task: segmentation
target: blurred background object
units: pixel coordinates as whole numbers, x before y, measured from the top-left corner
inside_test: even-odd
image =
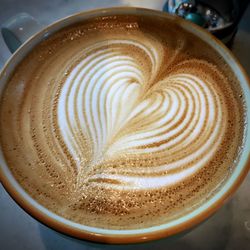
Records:
[[[250,250],[250,174],[246,179],[232,199],[224,206],[212,217],[179,240],[172,242],[165,240],[158,241],[136,246],[137,250],[152,250],[150,249],[164,250],[168,249],[175,250]],[[0,250],[76,250],[84,250],[105,249],[110,250],[129,249],[133,250],[135,247],[100,245],[88,242],[75,240],[57,233],[41,224],[26,213],[15,203],[0,184]],[[163,10],[167,0],[62,0],[0,0],[0,25],[9,18],[21,12],[26,12],[37,18],[40,23],[45,26],[59,19],[77,12],[98,8],[121,6],[133,6]],[[231,48],[233,52],[250,75],[250,9],[248,6],[238,26],[238,30],[233,41]],[[6,61],[10,58],[11,55],[0,34],[0,70]],[[214,2],[219,4],[220,0],[211,0],[210,3]],[[222,10],[226,13],[231,9],[229,7]],[[235,0],[235,2],[241,2],[241,0]]]
[[[238,25],[248,5],[249,0],[167,0],[163,8],[163,10],[171,14],[179,16],[196,24],[208,30],[209,31],[223,42],[230,47],[237,30]]]

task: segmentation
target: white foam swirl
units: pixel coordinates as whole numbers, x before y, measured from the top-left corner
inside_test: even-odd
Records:
[[[87,173],[87,168],[103,165],[101,173],[85,174],[85,181],[90,181],[96,185],[104,185],[118,189],[139,189],[158,188],[180,182],[200,169],[211,159],[217,150],[223,137],[225,126],[224,120],[226,115],[223,111],[221,98],[217,93],[211,82],[202,80],[199,76],[188,72],[184,73],[176,72],[158,80],[157,75],[162,66],[160,46],[147,40],[146,45],[134,40],[110,40],[99,42],[87,48],[82,52],[85,56],[72,70],[67,77],[60,94],[58,104],[58,122],[62,137],[78,168],[78,172],[82,174]],[[126,166],[126,169],[118,166],[115,172],[104,166],[108,162],[120,158],[142,159],[142,164]],[[83,164],[86,154],[82,145],[83,140],[89,144],[91,159],[88,165]],[[123,48],[136,48],[137,56],[131,53]],[[106,179],[114,181],[116,183],[105,183]]]

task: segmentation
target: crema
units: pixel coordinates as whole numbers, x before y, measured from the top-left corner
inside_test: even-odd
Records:
[[[22,187],[36,200],[45,207],[61,216],[84,225],[110,229],[132,229],[149,227],[170,221],[199,207],[219,190],[234,170],[243,140],[244,128],[244,103],[238,81],[230,68],[214,50],[196,37],[181,28],[171,20],[133,15],[120,15],[92,19],[63,29],[52,35],[34,48],[18,66],[9,80],[1,99],[0,139],[5,158],[13,174]]]

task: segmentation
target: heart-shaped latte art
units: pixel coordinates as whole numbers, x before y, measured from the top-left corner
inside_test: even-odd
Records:
[[[89,182],[93,185],[98,185],[125,190],[134,189],[139,190],[163,187],[180,182],[200,169],[213,157],[223,137],[226,126],[224,121],[228,115],[223,111],[223,99],[208,78],[200,78],[190,65],[197,65],[196,68],[208,68],[217,73],[215,67],[203,60],[193,59],[180,62],[165,74],[160,72],[165,67],[160,44],[154,43],[149,39],[143,43],[135,40],[114,40],[100,41],[82,51],[83,57],[67,75],[59,96],[57,113],[58,123],[63,140],[77,167],[78,185]]]
[[[186,31],[173,21],[159,20],[154,16],[143,17],[137,14],[130,16],[113,16],[88,20],[61,30],[36,46],[17,67],[4,90],[0,108],[0,141],[4,156],[13,175],[27,193],[40,204],[59,215],[82,225],[107,229],[132,229],[147,228],[173,221],[198,208],[218,192],[234,171],[244,138],[245,110],[240,85],[232,70],[216,51],[204,42]]]

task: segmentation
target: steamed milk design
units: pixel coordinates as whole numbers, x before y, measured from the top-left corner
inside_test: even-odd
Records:
[[[149,227],[167,222],[191,211],[201,205],[218,191],[233,170],[238,157],[243,135],[244,113],[239,84],[233,74],[220,57],[207,45],[173,23],[157,18],[121,15],[104,17],[86,21],[60,31],[36,47],[22,62],[16,69],[5,90],[1,103],[1,142],[6,160],[15,177],[27,192],[41,204],[56,213],[71,220],[85,225],[111,229],[132,229]]]

